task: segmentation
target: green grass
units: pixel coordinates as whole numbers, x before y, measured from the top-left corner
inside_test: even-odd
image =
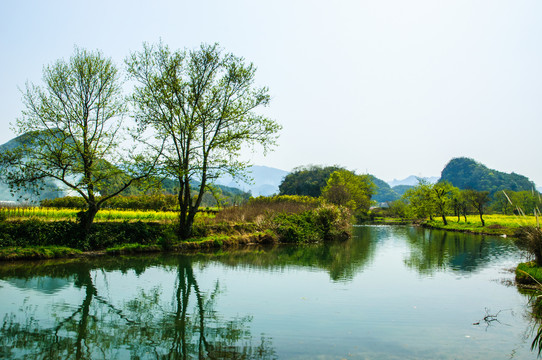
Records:
[[[125,244],[113,247],[107,248],[106,251],[107,254],[115,255],[124,254],[145,253],[152,252],[158,252],[162,250],[162,247],[158,245],[146,245],[134,243],[132,244]]]
[[[537,266],[535,261],[531,261],[526,263],[521,263],[517,266],[516,271],[516,281],[521,284],[534,284],[542,286],[542,268]]]
[[[35,247],[16,247],[0,248],[0,260],[9,260],[32,259],[46,259],[71,257],[83,253],[79,250],[66,247],[52,246],[37,246]]]

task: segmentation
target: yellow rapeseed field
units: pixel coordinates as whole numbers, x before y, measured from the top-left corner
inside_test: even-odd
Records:
[[[8,207],[0,209],[0,215],[9,220],[35,219],[56,221],[61,220],[76,220],[79,209],[75,209],[35,207],[29,207],[13,208]],[[159,221],[171,221],[177,218],[177,213],[170,211],[154,211],[132,210],[119,210],[103,209],[98,212],[94,221]],[[198,216],[206,216],[202,214]]]

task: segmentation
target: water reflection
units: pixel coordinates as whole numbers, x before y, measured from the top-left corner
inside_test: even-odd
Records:
[[[354,228],[354,238],[344,242],[299,246],[274,246],[263,248],[242,248],[190,256],[160,255],[0,264],[0,322],[0,358],[151,359],[270,359],[295,357],[316,358],[403,358],[472,358],[496,358],[510,347],[506,341],[515,337],[517,328],[525,325],[525,318],[516,318],[507,311],[506,326],[485,331],[472,325],[487,307],[495,311],[512,308],[516,313],[525,307],[525,300],[512,288],[507,288],[476,274],[509,261],[516,263],[519,256],[514,244],[504,239],[433,231],[419,228],[363,226]],[[450,272],[470,275],[461,277],[445,276]],[[529,349],[521,348],[518,356],[530,354]]]
[[[275,358],[270,340],[264,337],[253,341],[249,328],[251,316],[242,316],[224,320],[214,309],[221,293],[218,281],[213,288],[205,291],[200,288],[193,269],[192,257],[169,258],[167,262],[170,267],[175,262],[175,279],[173,286],[173,301],[167,302],[164,296],[165,290],[158,286],[147,289],[140,289],[133,298],[113,299],[106,286],[97,286],[98,272],[107,277],[117,270],[124,274],[131,269],[140,269],[163,262],[159,257],[108,260],[98,269],[90,262],[66,262],[62,264],[45,263],[33,267],[33,275],[62,276],[73,280],[74,287],[81,289],[82,297],[78,306],[58,306],[42,309],[25,301],[17,313],[5,314],[1,330],[0,358],[51,358],[102,359],[121,358],[143,359],[148,358],[181,359],[270,359]],[[46,311],[54,317],[54,326],[45,326],[49,321],[38,321]],[[2,278],[16,270],[12,267],[3,269]],[[135,273],[140,275],[145,270]],[[10,277],[9,282],[16,281]]]
[[[252,249],[222,252],[207,256],[207,259],[216,260],[229,267],[240,268],[244,267],[271,270],[281,270],[287,267],[300,267],[320,269],[326,271],[332,281],[349,281],[369,264],[374,257],[376,246],[379,239],[362,227],[355,227],[353,238],[340,242],[299,246],[275,246],[257,250]]]
[[[449,268],[460,273],[470,273],[483,268],[499,257],[506,257],[518,250],[512,241],[490,236],[473,235],[456,232],[451,232],[411,227],[404,232],[409,246],[409,254],[404,263],[409,267],[415,269],[422,274],[429,274]]]

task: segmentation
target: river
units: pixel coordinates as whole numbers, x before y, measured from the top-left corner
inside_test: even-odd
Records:
[[[248,247],[205,254],[183,255],[167,254],[0,264],[0,358],[23,359],[321,359],[535,359],[537,355],[530,350],[535,324],[530,313],[530,294],[518,291],[513,282],[512,268],[526,258],[509,239],[452,233],[404,226],[357,226],[353,238],[345,242],[299,246]]]

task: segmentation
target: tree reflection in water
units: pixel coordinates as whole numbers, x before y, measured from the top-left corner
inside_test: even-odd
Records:
[[[66,316],[65,309],[49,309],[56,320],[55,326],[48,327],[40,323],[35,307],[25,304],[21,308],[23,321],[18,314],[6,314],[0,333],[0,358],[54,359],[58,358],[93,359],[129,358],[134,359],[272,359],[277,358],[268,338],[262,337],[255,346],[249,330],[250,316],[223,319],[214,309],[220,293],[218,281],[207,296],[201,290],[193,270],[192,261],[190,257],[177,257],[174,299],[168,303],[164,301],[160,287],[139,291],[139,295],[116,305],[105,296],[101,295],[92,276],[95,269],[90,265],[82,263],[64,267],[63,274],[74,278],[74,286],[85,290],[81,304]],[[58,276],[58,267],[45,267],[45,272]]]
[[[447,268],[451,268],[459,272],[468,273],[483,268],[500,256],[510,253],[518,250],[511,240],[500,239],[490,236],[484,236],[411,227],[406,229],[405,233],[410,252],[408,258],[405,259],[405,264],[409,267],[415,269],[422,274],[431,274],[437,271],[441,271]]]

